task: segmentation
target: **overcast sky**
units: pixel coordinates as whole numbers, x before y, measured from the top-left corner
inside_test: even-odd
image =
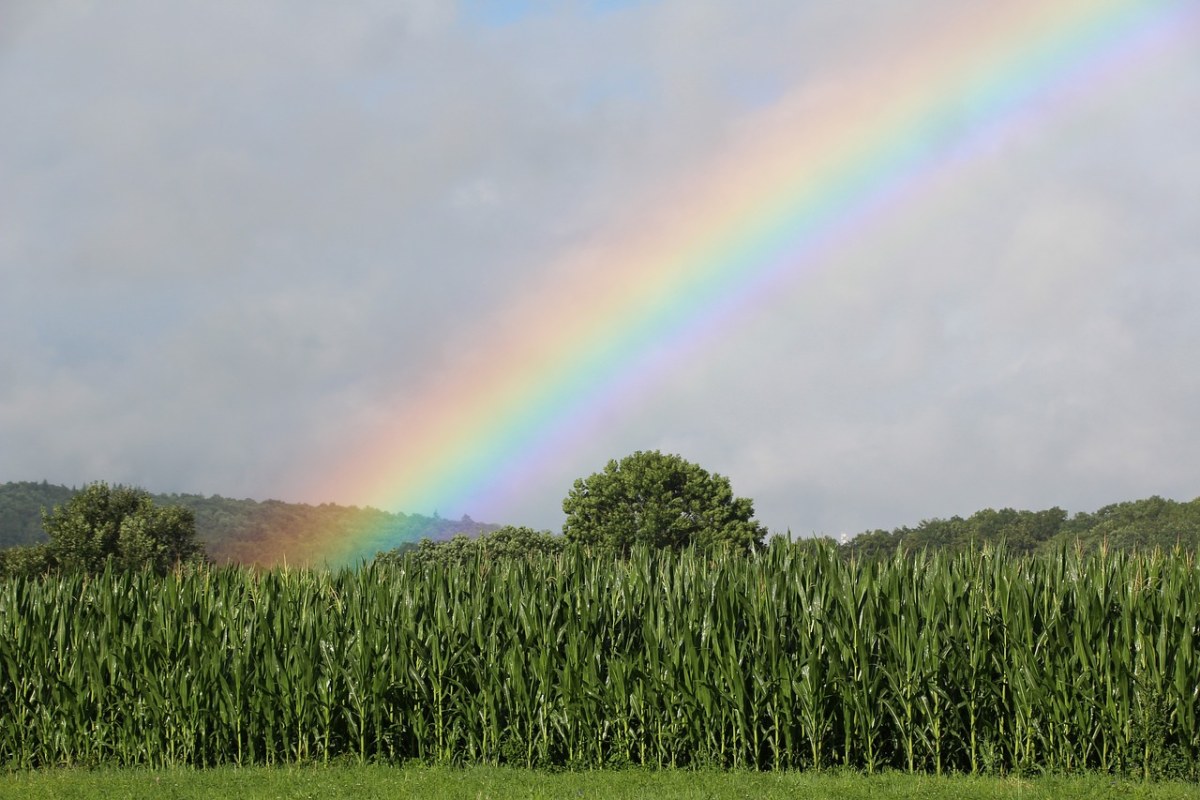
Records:
[[[127,0],[72,2],[0,0],[0,480],[121,481],[154,490],[312,502],[347,501],[316,490],[323,470],[474,341],[573,252],[639,232],[655,203],[727,156],[741,130],[805,91],[836,105],[839,75],[884,53],[919,48],[960,0],[490,2],[390,0],[354,2]],[[1081,92],[944,177],[914,204],[880,220],[855,243],[668,368],[500,505],[438,512],[557,529],[570,483],[639,448],[675,452],[729,478],[772,530],[835,535],[1000,507],[1086,509],[1156,494],[1187,501],[1200,492],[1200,30],[1192,27],[1115,78]]]

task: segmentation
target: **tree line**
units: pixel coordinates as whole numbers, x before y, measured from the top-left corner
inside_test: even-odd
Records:
[[[499,525],[476,522],[468,517],[452,519],[416,514],[391,513],[375,509],[329,504],[313,505],[270,500],[262,501],[193,494],[149,494],[155,505],[184,507],[194,515],[197,539],[202,542],[208,557],[218,564],[231,563],[272,566],[279,550],[287,552],[291,564],[314,559],[322,543],[330,538],[372,542],[376,549],[389,549],[397,542],[447,539],[459,533],[474,537],[498,529]],[[43,512],[66,504],[82,490],[53,484],[26,481],[0,484],[0,548],[47,544],[51,538],[43,527]]]
[[[515,555],[554,554],[569,545],[584,546],[599,554],[626,555],[636,546],[676,549],[691,547],[732,549],[745,552],[761,547],[768,530],[754,519],[752,501],[734,496],[729,480],[674,455],[640,451],[621,460],[610,461],[603,471],[576,481],[562,505],[567,517],[562,536],[518,526],[480,526],[465,516],[457,525],[476,527],[476,537],[463,532],[442,543],[428,537],[404,537],[410,544],[379,553],[377,558],[390,562],[412,557],[417,563],[485,557],[502,558]],[[112,565],[121,568],[148,566],[159,572],[212,557],[197,537],[197,513],[184,503],[160,505],[144,490],[96,483],[42,514],[47,543],[0,551],[0,570],[12,574],[36,574],[52,570],[97,572]],[[304,533],[290,530],[289,556],[304,561]],[[396,531],[370,527],[380,542],[396,542]],[[344,515],[347,510],[336,506],[320,506],[321,515]],[[244,526],[241,533],[252,549],[258,531]],[[324,526],[313,540],[318,546],[330,537],[330,527]],[[266,508],[296,508],[282,503],[267,503]],[[228,560],[255,563],[245,556]],[[367,516],[385,514],[368,509]]]
[[[160,572],[198,561],[272,566],[270,553],[286,550],[290,563],[319,563],[321,548],[331,535],[369,542],[380,562],[423,565],[555,555],[574,545],[596,553],[622,557],[635,548],[723,550],[750,553],[762,548],[769,531],[755,519],[752,500],[735,496],[730,481],[676,455],[643,450],[611,462],[598,473],[576,480],[563,502],[566,519],[561,534],[521,526],[478,523],[466,516],[456,521],[326,504],[318,506],[185,495],[152,495],[140,489],[95,483],[78,492],[44,482],[0,485],[0,544],[24,544],[0,550],[0,574],[33,574],[55,570],[97,571],[110,564],[120,567],[148,567]],[[1185,503],[1155,496],[1073,515],[1058,507],[1040,511],[983,509],[967,517],[925,520],[915,526],[863,532],[837,545],[843,557],[870,560],[919,551],[958,553],[997,543],[1016,556],[1050,552],[1063,548],[1130,550],[1176,549],[1194,552],[1200,544],[1200,498]],[[37,510],[39,541],[30,522],[30,500],[51,499]]]
[[[1154,496],[1145,499],[1109,504],[1092,513],[1080,512],[1073,515],[1058,507],[1040,511],[983,509],[969,516],[925,520],[915,526],[863,532],[841,544],[843,553],[860,558],[890,557],[897,552],[933,550],[955,553],[968,551],[986,544],[1003,544],[1008,552],[1020,555],[1054,552],[1064,547],[1093,551],[1103,548],[1120,551],[1182,550],[1193,553],[1200,548],[1200,498],[1184,502]]]

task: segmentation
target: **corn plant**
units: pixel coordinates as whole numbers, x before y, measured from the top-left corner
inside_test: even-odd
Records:
[[[1200,570],[1185,554],[1083,554],[1065,551],[1046,558],[1014,558],[989,549],[957,556],[904,556],[868,563],[845,562],[831,546],[777,541],[755,556],[639,551],[619,561],[576,550],[525,560],[472,560],[453,565],[404,562],[343,571],[196,569],[169,575],[123,573],[0,580],[0,763],[22,768],[66,764],[191,765],[288,763],[336,758],[585,767],[625,764],[786,769],[842,765],[865,770],[953,771],[1098,770],[1147,776],[1200,774]]]

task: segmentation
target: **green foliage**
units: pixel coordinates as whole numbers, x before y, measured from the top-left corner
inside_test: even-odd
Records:
[[[1111,549],[1131,550],[1170,549],[1178,546],[1194,553],[1200,546],[1200,498],[1187,502],[1180,502],[1153,496],[1146,499],[1108,505],[1091,514],[1081,513],[1064,526],[1057,539],[1058,543],[1078,543],[1090,549],[1106,546]]]
[[[548,531],[536,531],[527,527],[505,526],[478,537],[459,534],[446,541],[436,541],[426,538],[414,545],[409,545],[376,554],[376,563],[394,565],[410,563],[420,567],[437,564],[463,566],[506,559],[518,559],[555,556],[563,551],[565,539]]]
[[[657,451],[639,451],[618,461],[611,460],[602,472],[577,480],[562,505],[567,517],[563,530],[569,541],[623,554],[640,544],[677,550],[691,546],[707,549],[723,547],[746,551],[760,546],[767,531],[753,519],[752,500],[734,497],[729,479],[708,472],[676,455],[665,455]]]
[[[203,548],[196,542],[194,518],[191,511],[179,506],[158,507],[144,490],[122,486],[110,487],[101,481],[89,485],[65,504],[43,514],[43,527],[51,539],[46,551],[49,559],[57,568],[71,572],[97,573],[110,565],[127,570],[150,569],[162,575],[179,564],[203,561]]]
[[[909,553],[930,550],[956,553],[973,551],[986,544],[1003,544],[1007,551],[1018,554],[1052,553],[1064,547],[1080,547],[1086,550],[1143,550],[1180,548],[1193,554],[1200,548],[1200,498],[1189,502],[1179,502],[1156,497],[1110,505],[1094,513],[1079,513],[1071,517],[1061,507],[1040,511],[983,509],[967,518],[955,516],[948,519],[925,520],[915,527],[901,527],[891,531],[875,530],[859,534],[842,546],[843,552],[861,559],[890,558],[899,550]]]
[[[41,510],[67,502],[76,492],[69,487],[41,482],[24,481],[0,484],[0,548],[47,543],[48,539],[42,528]]]
[[[320,564],[326,555],[329,540],[363,542],[364,552],[394,548],[399,543],[415,543],[422,538],[445,540],[458,533],[477,535],[497,529],[498,525],[476,522],[468,517],[454,520],[330,504],[313,505],[186,494],[150,495],[157,505],[183,506],[194,514],[197,539],[204,544],[208,556],[217,563],[233,562],[263,566],[275,566],[286,552],[288,564]],[[42,528],[42,509],[65,504],[79,492],[71,488],[44,483],[23,482],[0,484],[0,548],[16,545],[45,543],[49,540]]]
[[[476,570],[449,563],[330,572],[199,569],[165,576],[109,569],[100,575],[0,580],[0,764],[24,768],[64,764],[265,764],[338,758],[580,768],[626,765],[777,769],[820,767],[941,773],[986,771],[1067,773],[1089,770],[1146,777],[1200,777],[1200,569],[1185,556],[1057,552],[1054,556],[1018,558],[987,550],[963,555],[848,562],[831,545],[775,541],[753,557],[635,548],[628,559],[596,559],[579,547],[553,559],[503,559]]]
[[[0,549],[0,576],[16,576],[33,577],[46,574],[53,570],[53,563],[48,546],[44,544],[37,545],[21,546]]]

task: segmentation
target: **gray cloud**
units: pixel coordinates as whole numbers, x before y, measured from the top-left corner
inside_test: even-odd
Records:
[[[435,369],[486,341],[488,319],[539,284],[564,254],[637,230],[665,190],[725,154],[750,120],[784,96],[836,97],[840,72],[857,61],[908,46],[941,17],[939,3],[723,4],[668,0],[595,12],[585,4],[555,4],[504,24],[460,14],[449,3],[253,4],[129,2],[100,4],[10,3],[0,44],[0,218],[0,480],[126,480],[157,489],[319,501],[341,499],[297,494],[354,437],[366,436]],[[670,449],[730,477],[773,529],[838,533],[1003,505],[1081,509],[1154,492],[1185,499],[1200,494],[1196,452],[1200,381],[1192,364],[1200,339],[1200,154],[1200,49],[1186,46],[991,143],[869,231],[769,297],[591,423],[597,431],[528,479],[526,493],[504,509],[441,509],[553,527],[569,482],[636,448]]]

